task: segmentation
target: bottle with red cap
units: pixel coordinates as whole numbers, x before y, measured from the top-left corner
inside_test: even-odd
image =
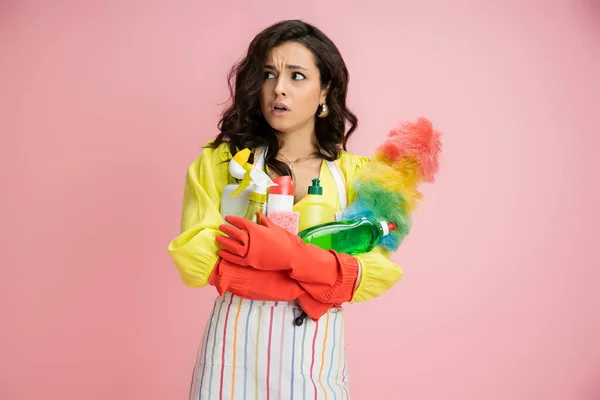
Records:
[[[291,176],[281,176],[272,180],[277,185],[270,188],[269,189],[267,208],[268,212],[280,211],[289,212],[293,211],[294,201],[294,188]]]
[[[287,230],[295,235],[298,235],[299,227],[300,213],[293,211],[294,203],[294,188],[291,176],[282,176],[272,180],[278,185],[270,187],[267,205],[267,215],[273,223]]]

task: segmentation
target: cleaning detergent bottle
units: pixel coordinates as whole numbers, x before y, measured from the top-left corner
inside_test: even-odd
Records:
[[[327,203],[323,197],[323,187],[320,186],[320,180],[316,178],[312,180],[312,184],[308,189],[308,195],[295,205],[294,210],[300,213],[299,226],[299,230],[302,231],[313,226],[335,221],[335,210],[331,205]]]
[[[304,243],[310,243],[326,250],[334,250],[341,253],[352,255],[364,253],[371,251],[377,244],[382,237],[388,235],[390,231],[396,229],[395,224],[360,216],[353,219],[333,222],[315,226],[302,231],[298,234]]]
[[[265,203],[267,200],[267,189],[272,186],[276,186],[277,184],[273,182],[267,174],[259,169],[253,167],[250,171],[249,175],[253,185],[252,193],[250,194],[248,203],[244,217],[245,218],[254,222],[257,222],[257,212],[265,213]]]

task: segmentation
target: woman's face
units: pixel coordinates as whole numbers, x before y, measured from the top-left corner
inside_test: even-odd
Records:
[[[289,133],[307,128],[314,129],[315,117],[319,105],[324,103],[326,99],[326,89],[321,87],[319,70],[315,64],[313,52],[298,42],[287,42],[272,49],[266,57],[264,71],[265,77],[261,90],[261,111],[266,120],[273,129],[282,133]]]

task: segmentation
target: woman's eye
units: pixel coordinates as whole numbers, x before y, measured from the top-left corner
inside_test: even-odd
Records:
[[[301,80],[305,79],[305,76],[303,74],[296,72],[295,71],[292,75],[293,80]]]
[[[264,78],[267,79],[272,79],[274,76],[272,72],[266,71],[264,73]]]

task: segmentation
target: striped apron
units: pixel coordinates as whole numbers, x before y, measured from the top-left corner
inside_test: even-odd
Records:
[[[252,301],[227,292],[215,301],[198,354],[190,390],[190,400],[242,400],[317,399],[340,400],[349,399],[348,371],[346,365],[344,330],[343,308],[332,308],[316,322],[307,317],[299,327],[293,321],[303,313],[297,302]],[[346,207],[346,188],[342,173],[335,162],[326,162],[336,182],[342,210]],[[266,149],[258,148],[256,167],[263,168]]]
[[[256,400],[261,399],[349,399],[344,336],[344,321],[342,308],[332,308],[317,322],[307,318],[302,326],[296,326],[293,321],[302,311],[295,302],[272,302],[247,300],[229,293],[217,299],[207,326],[194,370],[190,399]]]

